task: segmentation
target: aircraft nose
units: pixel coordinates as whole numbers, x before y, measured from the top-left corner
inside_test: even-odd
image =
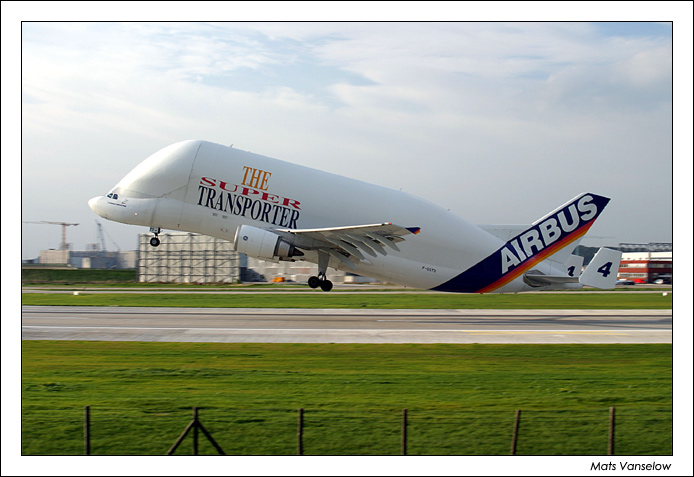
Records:
[[[88,203],[89,207],[98,215],[104,217],[104,196],[98,196],[89,200]]]

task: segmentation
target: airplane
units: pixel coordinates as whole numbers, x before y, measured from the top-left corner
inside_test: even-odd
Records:
[[[406,193],[206,141],[188,140],[165,147],[141,162],[105,195],[87,201],[94,212],[105,219],[149,228],[153,235],[149,243],[155,247],[160,244],[159,233],[164,229],[204,234],[231,241],[238,252],[267,261],[289,261],[304,260],[318,265],[317,275],[308,278],[309,287],[330,291],[333,285],[327,276],[329,267],[412,288],[462,293],[499,293],[580,288],[587,286],[603,289],[614,289],[622,252],[602,247],[582,272],[583,258],[571,253],[609,202],[609,198],[593,193],[582,193],[529,225],[474,225],[447,210],[428,201]]]

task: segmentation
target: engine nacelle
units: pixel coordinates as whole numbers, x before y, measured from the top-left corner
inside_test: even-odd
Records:
[[[235,249],[240,252],[252,257],[268,260],[286,260],[295,256],[303,256],[302,252],[294,247],[295,246],[285,240],[279,235],[271,231],[248,225],[242,225],[237,230],[234,241]]]

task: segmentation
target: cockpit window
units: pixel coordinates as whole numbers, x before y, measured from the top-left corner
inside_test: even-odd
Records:
[[[110,193],[106,196],[109,198],[113,198],[111,199],[117,200],[118,198],[118,194],[114,193]]]

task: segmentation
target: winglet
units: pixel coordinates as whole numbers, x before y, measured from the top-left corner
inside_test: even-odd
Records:
[[[406,227],[406,230],[415,235],[417,235],[419,232],[420,234],[421,228],[419,227]]]

